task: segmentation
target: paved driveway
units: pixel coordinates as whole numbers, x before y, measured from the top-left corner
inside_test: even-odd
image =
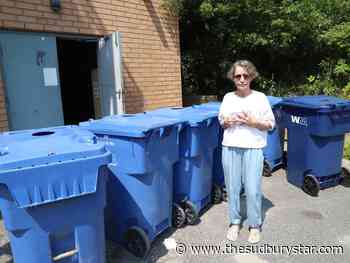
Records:
[[[264,215],[263,240],[256,246],[252,246],[247,242],[248,232],[245,226],[242,230],[238,241],[233,243],[225,240],[228,223],[227,204],[223,203],[213,206],[202,215],[198,224],[177,230],[170,230],[160,236],[154,243],[150,254],[146,260],[137,259],[121,248],[108,243],[108,262],[165,262],[170,263],[181,262],[225,262],[236,263],[247,262],[251,263],[268,262],[276,262],[280,263],[295,262],[301,263],[312,262],[324,263],[335,262],[349,262],[350,250],[350,182],[347,182],[343,185],[321,191],[319,197],[315,198],[306,195],[299,189],[287,183],[285,172],[281,170],[274,173],[271,178],[263,178],[263,188],[264,196],[263,205]],[[5,235],[0,241],[0,263],[10,262],[10,253]],[[332,250],[338,255],[317,255],[314,253]],[[260,253],[237,253],[237,251],[245,252],[259,249]],[[283,253],[265,254],[261,252],[271,252],[283,249]],[[176,250],[176,245],[179,253],[184,253],[179,256]],[[242,204],[244,209],[244,198]],[[311,253],[312,248],[315,252]]]

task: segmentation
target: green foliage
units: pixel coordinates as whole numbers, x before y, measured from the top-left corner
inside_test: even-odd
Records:
[[[184,4],[183,4],[185,0],[162,0],[162,3],[161,3],[163,7],[164,8],[171,14],[175,16],[181,16],[184,8]]]
[[[350,1],[346,0],[217,0],[164,0],[180,17],[180,26],[183,86],[184,94],[222,94],[231,89],[233,84],[225,78],[228,69],[233,61],[243,58],[251,60],[257,67],[262,77],[254,82],[255,88],[272,95],[301,94],[328,94],[349,97],[350,93],[350,15]]]
[[[350,160],[350,141],[347,141],[344,146],[344,153],[343,157],[346,159]]]

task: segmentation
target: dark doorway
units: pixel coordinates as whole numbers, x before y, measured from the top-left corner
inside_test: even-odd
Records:
[[[65,125],[73,124],[77,124],[82,121],[85,121],[91,118],[95,118],[94,100],[92,82],[92,73],[97,67],[97,41],[85,40],[77,40],[57,38],[57,49],[59,65],[61,93]]]

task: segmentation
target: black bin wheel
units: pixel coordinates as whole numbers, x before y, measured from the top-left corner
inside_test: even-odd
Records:
[[[187,201],[184,202],[183,205],[186,216],[186,223],[190,225],[194,225],[198,218],[198,213],[196,211],[195,207],[193,203],[187,200]]]
[[[350,172],[347,168],[343,167],[342,168],[341,173],[341,177],[340,181],[341,185],[342,185],[346,187],[350,187]]]
[[[343,167],[342,166],[341,175],[344,179],[348,178],[348,180],[350,176],[350,172],[347,168]]]
[[[219,185],[214,184],[212,189],[211,196],[212,202],[213,204],[217,204],[221,202],[222,198],[222,192],[221,187],[217,186]]]
[[[287,169],[288,166],[287,165],[288,158],[287,155],[287,151],[283,151],[282,162],[283,160],[283,168],[286,169]]]
[[[145,232],[141,228],[137,227],[131,227],[127,232],[125,235],[126,249],[135,256],[139,258],[144,258],[148,253],[150,249],[151,245],[150,241]]]
[[[177,228],[181,228],[186,222],[186,214],[184,210],[179,204],[175,203],[173,204],[173,208],[172,221],[173,227]]]
[[[228,194],[225,186],[224,188],[223,186],[222,191],[222,199],[224,202],[228,202]]]
[[[270,168],[270,167],[266,161],[264,161],[263,170],[263,176],[266,177],[270,177],[272,176],[272,172]]]
[[[316,197],[318,196],[320,190],[320,186],[318,181],[316,177],[314,175],[308,174],[304,176],[303,184],[302,189],[303,191],[311,196]]]

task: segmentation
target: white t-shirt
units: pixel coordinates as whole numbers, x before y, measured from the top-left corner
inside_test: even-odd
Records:
[[[270,122],[273,130],[275,123],[275,119],[269,102],[265,94],[254,90],[253,89],[251,94],[245,97],[241,97],[235,94],[235,92],[230,92],[225,95],[220,108],[219,117],[220,124],[223,124],[223,117],[228,117],[234,114],[245,112],[246,113],[251,114],[260,121],[266,121]],[[244,148],[262,148],[266,146],[267,131],[262,131],[256,128],[253,128],[243,124],[241,125],[235,125],[224,130],[222,145],[226,146]]]

